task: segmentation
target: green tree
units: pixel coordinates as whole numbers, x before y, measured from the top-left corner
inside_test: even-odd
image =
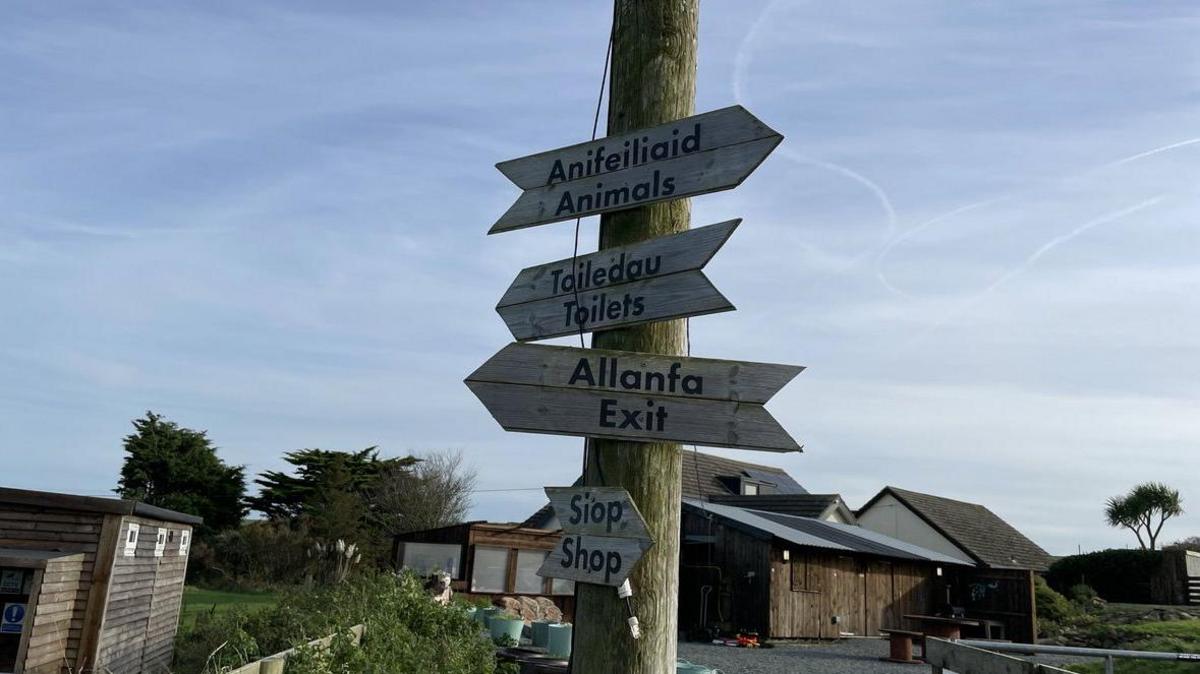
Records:
[[[201,535],[236,527],[246,512],[243,502],[245,491],[244,466],[228,466],[219,457],[206,432],[183,428],[148,410],[145,417],[132,421],[135,431],[124,438],[125,457],[116,492],[123,497],[170,509],[203,517],[205,522],[200,528]]]
[[[248,499],[250,507],[263,513],[272,519],[288,521],[296,525],[305,524],[315,538],[329,540],[341,539],[362,541],[372,520],[371,505],[368,495],[384,475],[408,469],[419,460],[413,457],[380,459],[377,447],[370,447],[357,452],[305,449],[286,453],[283,458],[294,467],[293,474],[277,471],[265,471],[255,481],[261,488],[259,495]]]
[[[1142,549],[1155,550],[1158,537],[1166,521],[1172,517],[1183,514],[1182,499],[1178,490],[1173,489],[1162,483],[1143,483],[1135,487],[1126,495],[1109,498],[1106,504],[1106,518],[1110,526],[1128,528],[1134,533]]]

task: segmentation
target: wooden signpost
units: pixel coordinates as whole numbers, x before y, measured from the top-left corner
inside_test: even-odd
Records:
[[[465,382],[505,430],[595,437],[585,454],[584,487],[547,489],[565,533],[538,573],[544,576],[577,580],[573,672],[580,674],[669,674],[675,671],[681,487],[679,443],[778,451],[802,450],[763,405],[803,367],[686,357],[683,318],[734,309],[700,271],[738,226],[738,219],[689,231],[690,210],[684,198],[738,186],[780,143],[783,137],[739,105],[694,115],[698,0],[615,0],[611,42],[608,137],[499,163],[496,167],[523,192],[489,230],[490,234],[600,214],[600,252],[527,268],[518,274],[496,308],[516,340],[468,376]],[[527,341],[592,331],[595,349],[535,345]],[[634,616],[625,581],[641,559],[631,584],[645,589]],[[647,517],[644,522],[632,499],[636,498]],[[632,641],[617,636],[628,628]]]
[[[490,229],[491,234],[692,196],[737,187],[773,150],[784,138],[740,106],[733,106],[661,125],[499,163],[497,168],[525,191]]]
[[[587,583],[621,586],[642,556],[653,544],[644,520],[626,490],[617,487],[546,487],[545,491],[553,506],[564,535],[554,550],[550,553],[537,573],[544,577],[561,578]]]
[[[701,445],[777,451],[802,451],[801,447],[762,406],[803,368],[796,366],[530,344],[510,344],[466,378],[466,383],[505,430],[655,442],[670,441]]]
[[[712,286],[701,270],[731,235],[741,221],[736,219],[630,245],[611,248],[594,253],[527,268],[519,273],[496,307],[516,340],[528,341],[640,323],[733,310],[734,306]]]

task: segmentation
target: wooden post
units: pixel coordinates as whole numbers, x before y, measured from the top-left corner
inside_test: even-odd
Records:
[[[593,440],[594,456],[585,470],[585,483],[626,488],[641,512],[655,543],[630,577],[642,633],[640,640],[631,639],[625,604],[612,587],[578,584],[572,674],[672,674],[676,671],[679,550],[681,496],[681,447],[677,444]],[[609,98],[608,135],[657,125],[694,114],[698,15],[698,0],[614,0],[612,74]],[[690,223],[690,201],[683,198],[601,216],[600,248],[620,246],[686,230]],[[593,347],[682,356],[686,350],[684,321],[676,320],[595,333]]]

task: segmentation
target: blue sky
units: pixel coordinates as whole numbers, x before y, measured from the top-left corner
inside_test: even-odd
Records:
[[[257,471],[279,467],[281,452],[306,447],[353,449],[379,444],[388,454],[459,448],[480,473],[480,489],[529,489],[572,481],[581,459],[579,439],[503,433],[460,380],[509,340],[493,306],[519,268],[570,255],[574,228],[565,222],[487,238],[484,233],[517,195],[494,162],[588,139],[612,6],[605,2],[419,3],[291,2],[4,3],[0,16],[0,409],[0,485],[99,494],[114,487],[129,421],[149,408],[211,435],[226,459]],[[698,112],[740,102],[787,137],[782,146],[739,189],[693,199],[693,225],[742,216],[744,223],[707,270],[738,311],[693,320],[693,354],[808,365],[769,408],[808,448],[803,455],[708,450],[785,467],[812,491],[839,492],[856,507],[886,484],[984,503],[1056,554],[1132,543],[1132,536],[1103,526],[1102,501],[1142,480],[1164,480],[1181,489],[1193,513],[1167,526],[1166,539],[1200,534],[1200,146],[1200,12],[1189,2],[1003,2],[706,2],[701,11]],[[540,492],[479,492],[476,517],[517,520],[542,503]],[[594,247],[597,219],[584,221],[584,251]]]

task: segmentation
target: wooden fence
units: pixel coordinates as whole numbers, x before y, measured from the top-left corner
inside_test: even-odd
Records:
[[[228,674],[283,674],[287,659],[297,650],[293,648],[245,665],[233,671]],[[328,648],[337,635],[331,635],[305,644],[310,648],[323,649]],[[359,624],[350,628],[352,642],[356,645],[360,643],[365,630],[365,625]]]
[[[924,656],[931,666],[932,674],[1014,674],[1069,674],[1067,670],[1039,664],[1018,658],[935,638],[926,638]]]

